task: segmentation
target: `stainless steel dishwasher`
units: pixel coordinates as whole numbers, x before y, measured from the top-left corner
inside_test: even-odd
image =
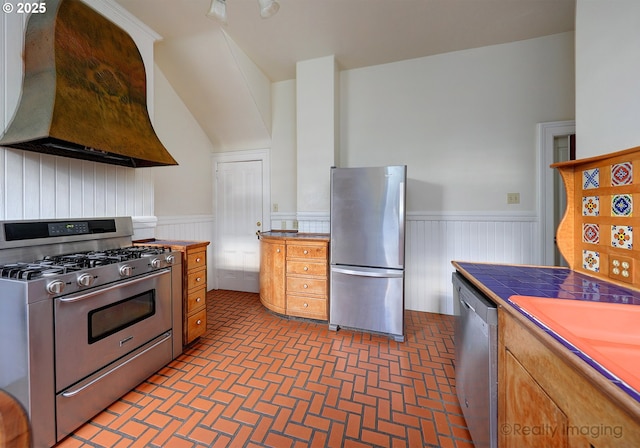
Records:
[[[475,447],[497,447],[497,307],[477,289],[456,272],[452,277],[454,296],[454,300],[459,307],[459,314],[456,319],[454,340],[456,353],[455,360],[455,380],[457,396]]]

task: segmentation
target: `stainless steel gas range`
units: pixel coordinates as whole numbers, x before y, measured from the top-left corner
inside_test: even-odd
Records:
[[[132,246],[133,225],[130,217],[0,222],[0,387],[14,395],[25,406],[31,421],[34,447],[53,446],[75,429],[178,356],[182,351],[181,295],[182,283],[181,254],[167,248]]]

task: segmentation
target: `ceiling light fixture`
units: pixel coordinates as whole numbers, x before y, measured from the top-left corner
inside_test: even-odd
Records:
[[[257,0],[260,8],[260,13],[261,17],[266,18],[270,17],[278,11],[280,6],[277,0]]]
[[[222,23],[227,24],[226,0],[212,0],[210,8],[206,15],[216,19]],[[260,8],[260,14],[262,18],[268,18],[278,12],[280,6],[277,0],[257,0]]]
[[[212,17],[220,21],[221,23],[226,24],[227,22],[226,4],[226,0],[212,0],[210,8],[206,15],[209,17]]]

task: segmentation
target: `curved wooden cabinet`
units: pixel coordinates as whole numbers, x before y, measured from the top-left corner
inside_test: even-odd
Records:
[[[286,247],[285,242],[278,239],[274,239],[261,237],[260,272],[260,297],[261,301],[266,308],[277,313],[285,314],[286,310],[285,287],[285,255]]]
[[[261,233],[260,299],[264,306],[270,310],[283,315],[324,320],[328,320],[329,307],[328,298],[328,235],[322,234],[304,234],[277,232]]]

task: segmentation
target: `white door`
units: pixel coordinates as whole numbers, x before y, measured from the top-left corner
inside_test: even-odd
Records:
[[[216,265],[219,289],[253,292],[259,292],[259,242],[256,232],[262,230],[263,212],[263,197],[262,160],[223,162],[217,164],[216,183],[217,189],[217,211],[218,229]]]

